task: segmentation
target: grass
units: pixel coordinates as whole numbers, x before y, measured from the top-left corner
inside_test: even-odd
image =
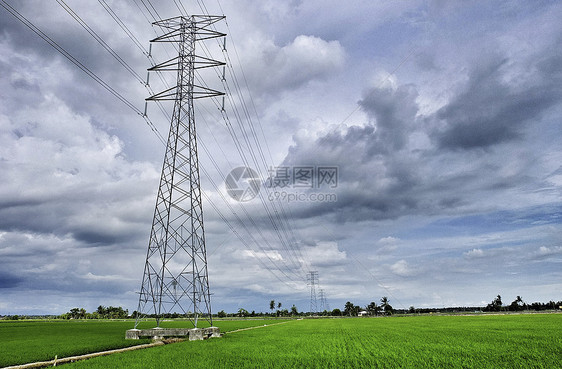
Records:
[[[559,368],[562,355],[562,314],[537,314],[533,315],[464,316],[428,316],[393,318],[324,319],[295,321],[284,324],[228,334],[224,338],[204,341],[186,342],[108,356],[75,363],[70,365],[79,368],[210,368],[440,368]]]
[[[124,341],[124,334],[126,330],[132,328],[132,322],[114,321],[60,321],[50,320],[42,321],[28,320],[30,321],[0,322],[0,367],[37,361],[53,360],[55,356],[62,357],[82,354],[116,348],[120,348],[138,344],[150,342],[149,340],[135,341]]]
[[[56,354],[59,358],[131,346],[150,342],[150,340],[125,340],[125,331],[133,327],[134,321],[121,321],[99,320],[79,321],[47,320],[41,321],[30,320],[26,321],[0,321],[0,367],[27,363],[31,362],[53,360]],[[263,320],[249,320],[217,321],[215,325],[219,326],[222,332],[264,324]],[[166,321],[161,323],[161,327],[191,327],[191,323],[187,321]],[[154,320],[147,322],[142,322],[139,328],[151,328],[155,326]]]

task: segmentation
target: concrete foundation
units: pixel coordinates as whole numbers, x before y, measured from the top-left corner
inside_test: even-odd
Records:
[[[126,339],[130,339],[151,338],[157,340],[174,337],[187,338],[191,341],[196,340],[201,340],[213,337],[221,337],[219,327],[199,328],[158,328],[146,329],[131,329],[126,331]]]
[[[204,328],[204,331],[206,335],[210,338],[217,337],[221,337],[220,330],[218,327],[210,327],[208,328]]]

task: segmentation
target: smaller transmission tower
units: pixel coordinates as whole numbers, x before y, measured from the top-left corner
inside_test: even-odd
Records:
[[[311,289],[310,298],[310,312],[312,313],[316,313],[318,312],[317,301],[316,290],[316,286],[318,283],[318,272],[316,271],[312,271],[307,274],[308,280],[308,285],[309,283]]]
[[[319,293],[320,305],[320,311],[330,311],[330,308],[328,303],[327,302],[325,292],[323,289],[319,289]]]

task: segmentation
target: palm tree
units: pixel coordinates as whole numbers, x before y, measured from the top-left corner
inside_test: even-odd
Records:
[[[516,311],[523,310],[525,306],[525,305],[521,297],[522,296],[517,296],[516,298],[511,304],[508,308],[508,309],[512,311]]]
[[[273,316],[273,312],[275,309],[275,300],[271,300],[270,303],[270,307],[269,307],[272,313]]]
[[[354,304],[349,301],[345,303],[344,310],[344,314],[347,315],[351,316],[354,311],[355,307]]]
[[[388,298],[385,296],[383,296],[380,301],[381,301],[381,306],[384,308],[388,303]]]
[[[371,302],[366,308],[366,309],[370,316],[371,315],[376,315],[379,309],[380,309],[378,305],[374,302]]]
[[[380,301],[381,301],[381,305],[380,306],[384,312],[385,314],[385,315],[392,312],[392,307],[389,303],[389,301],[387,297],[385,296],[383,296]]]

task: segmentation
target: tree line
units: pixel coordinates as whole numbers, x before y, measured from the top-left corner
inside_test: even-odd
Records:
[[[412,306],[407,309],[394,309],[390,303],[388,297],[384,296],[377,302],[372,301],[366,306],[357,305],[349,301],[343,306],[343,310],[336,308],[330,311],[325,310],[321,312],[299,312],[294,303],[290,309],[283,309],[283,303],[271,299],[269,306],[269,312],[263,312],[249,311],[240,307],[237,312],[229,313],[222,310],[212,316],[217,318],[236,317],[240,318],[253,317],[286,317],[309,316],[332,316],[336,317],[351,316],[388,316],[394,314],[454,313],[463,312],[503,312],[534,311],[555,310],[562,311],[562,301],[551,300],[546,303],[537,302],[529,303],[525,302],[521,296],[517,296],[511,303],[505,305],[499,293],[491,302],[484,307],[478,306],[434,308],[416,308]],[[137,311],[130,314],[128,310],[121,307],[107,306],[100,305],[94,312],[88,312],[83,308],[73,308],[68,312],[57,316],[51,315],[36,316],[18,315],[12,315],[0,316],[4,320],[15,320],[39,318],[70,319],[116,319],[137,318]],[[169,319],[186,317],[186,314],[174,313],[162,314],[163,318]],[[154,314],[145,316],[149,318],[156,316]]]
[[[92,312],[88,312],[83,308],[73,308],[68,312],[61,315],[57,318],[64,319],[125,319],[129,317],[129,313],[127,309],[123,309],[122,307],[115,307],[111,306],[107,307],[100,305],[96,310]]]
[[[529,304],[524,301],[521,296],[517,296],[508,306],[503,304],[501,295],[498,295],[482,310],[488,312],[513,311],[520,311],[529,310],[540,311],[547,310],[562,309],[562,301],[556,302],[552,300],[546,303],[534,302]]]

